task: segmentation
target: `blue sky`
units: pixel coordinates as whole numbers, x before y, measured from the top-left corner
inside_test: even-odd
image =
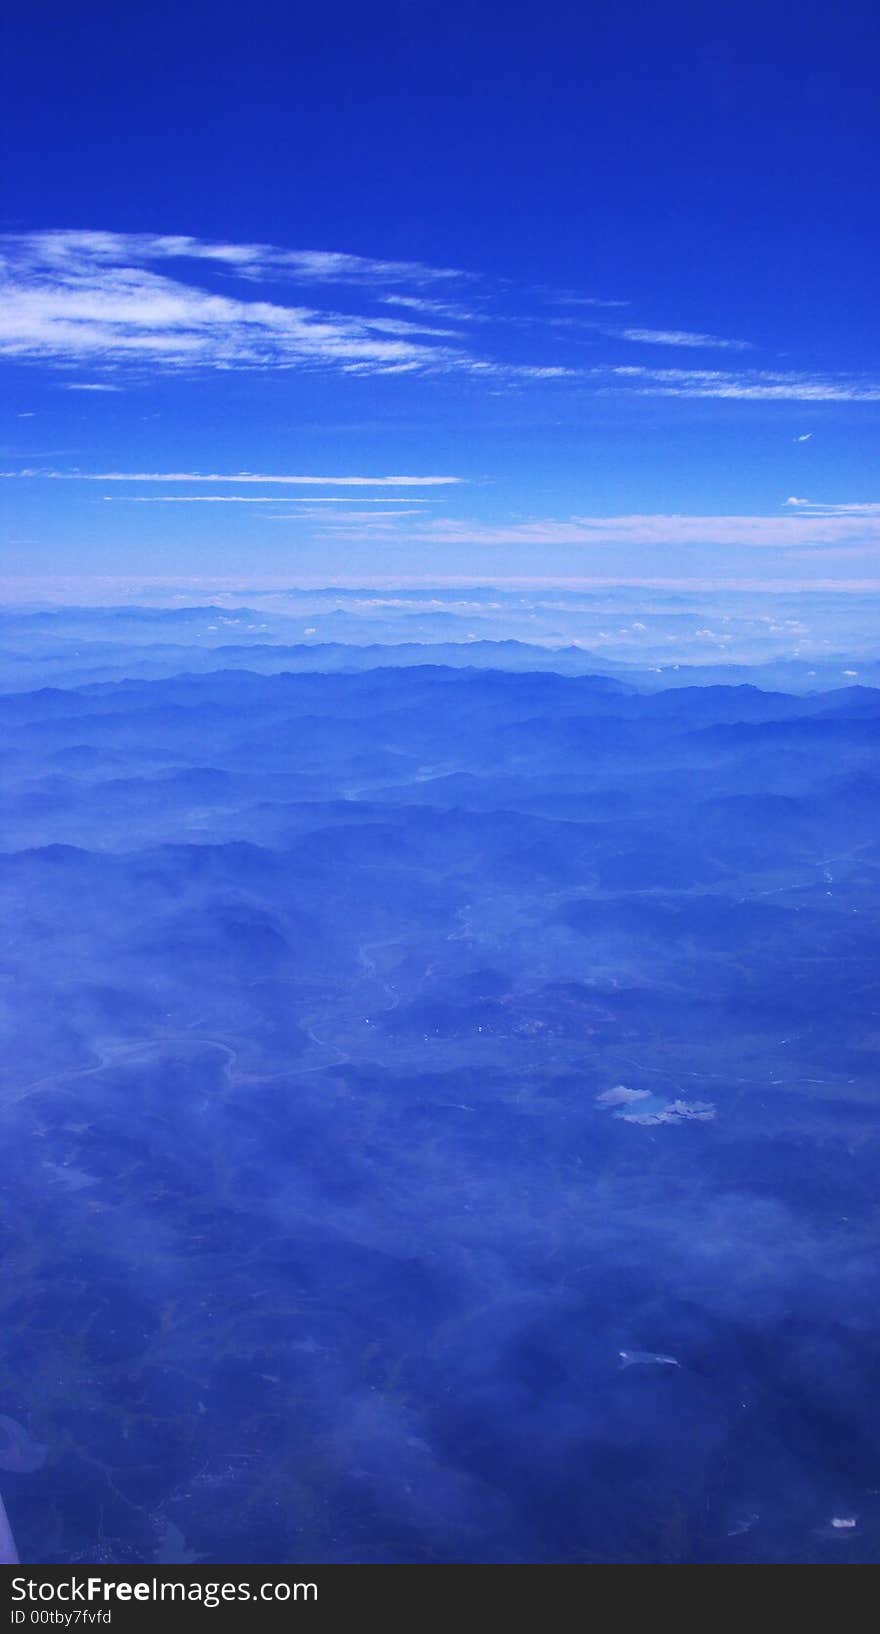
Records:
[[[879,20],[874,6],[749,5],[371,4],[64,7],[35,0],[6,23],[5,62],[2,351],[2,574],[31,583],[44,575],[342,582],[542,577],[862,584],[880,579],[880,361],[876,317]]]

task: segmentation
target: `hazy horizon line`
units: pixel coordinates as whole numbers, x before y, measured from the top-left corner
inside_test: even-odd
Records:
[[[294,583],[288,575],[204,575],[168,576],[95,574],[79,575],[0,575],[0,605],[42,600],[61,605],[72,605],[86,592],[100,598],[112,592],[135,605],[137,596],[167,593],[176,599],[204,594],[290,593],[322,591],[347,592],[366,590],[529,590],[578,591],[619,589],[700,594],[739,593],[776,595],[880,593],[880,579],[722,579],[673,577],[541,575],[522,576],[410,575],[304,576]]]

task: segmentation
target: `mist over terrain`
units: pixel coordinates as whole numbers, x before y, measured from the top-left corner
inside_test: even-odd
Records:
[[[872,686],[880,684],[876,641],[880,604],[878,592],[852,593],[818,588],[774,594],[766,590],[674,590],[643,586],[545,589],[488,587],[271,589],[259,585],[233,591],[207,586],[202,593],[117,579],[84,582],[82,596],[102,591],[101,604],[83,606],[24,601],[0,606],[0,693],[48,685],[75,686],[127,676],[151,679],[227,667],[273,674],[289,671],[322,672],[441,662],[445,665],[586,675],[601,671],[622,673],[646,689],[709,681],[723,683],[741,681],[802,692],[839,687],[854,680]]]
[[[4,1469],[2,1491],[22,1559],[38,1561],[342,1561],[875,1562],[880,1560],[880,1280],[876,1256],[880,1123],[877,1095],[880,727],[875,608],[850,596],[845,629],[821,594],[728,600],[642,592],[332,591],[168,605],[6,606],[0,618],[4,1051],[0,1057],[2,1409],[11,1444],[41,1451]]]

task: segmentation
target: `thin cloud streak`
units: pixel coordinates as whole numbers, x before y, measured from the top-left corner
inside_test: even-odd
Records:
[[[259,521],[269,521],[300,522],[304,520],[320,520],[327,527],[338,524],[343,525],[355,521],[365,520],[373,524],[377,518],[392,518],[397,521],[400,517],[419,516],[424,515],[418,509],[403,509],[395,511],[378,510],[373,512],[355,511],[348,511],[340,513],[333,513],[328,523],[327,515],[307,510],[298,512],[260,514]]]
[[[830,503],[814,502],[804,498],[790,497],[785,502],[787,506],[795,508],[804,516],[819,517],[880,517],[880,502],[858,502]]]
[[[94,473],[75,470],[65,471],[54,469],[25,468],[21,470],[0,472],[0,477],[13,478],[107,482],[173,482],[335,486],[350,487],[425,487],[457,485],[464,481],[461,477],[450,475],[427,476],[391,475],[372,477],[357,475],[340,476],[250,473],[209,473],[179,472],[163,473],[141,472],[108,472]]]
[[[203,261],[226,267],[245,276],[261,277],[282,273],[302,282],[379,285],[402,283],[427,284],[469,281],[474,276],[458,269],[432,267],[420,262],[392,260],[319,250],[287,250],[264,243],[237,244],[205,241],[189,235],[163,235],[143,233],[118,233],[72,229],[53,229],[25,235],[5,234],[6,244],[48,264],[64,265],[73,258],[80,257],[111,265],[123,260],[134,262]]]
[[[382,304],[421,313],[451,321],[466,322],[480,321],[483,315],[456,303],[429,298],[396,294],[381,296]]]
[[[751,343],[746,341],[720,338],[709,334],[677,330],[662,330],[634,327],[615,331],[605,331],[627,341],[655,345],[699,349],[718,349],[742,351],[751,349]]]
[[[638,365],[619,365],[608,371],[616,380],[632,386],[637,395],[766,401],[779,400],[808,401],[880,401],[880,382],[859,380],[837,376],[813,377],[795,372],[656,369]]]
[[[585,295],[569,291],[555,289],[545,285],[535,287],[534,293],[556,305],[605,309],[617,309],[629,306],[631,302],[625,299],[610,299]]]
[[[430,520],[407,535],[416,543],[480,546],[542,545],[645,546],[737,546],[789,550],[808,550],[813,546],[858,546],[860,552],[880,551],[880,517],[843,514],[824,517],[744,515],[633,514],[601,517],[577,515],[567,519],[539,518],[508,525],[484,524],[450,519]]]
[[[281,496],[222,495],[135,495],[103,495],[104,502],[128,504],[217,504],[282,505],[350,504],[350,499],[335,496],[331,497],[314,495],[293,497]],[[400,500],[384,495],[380,498],[358,495],[358,503],[406,506],[422,506],[431,502],[412,496]],[[416,511],[406,510],[387,514],[420,514]]]

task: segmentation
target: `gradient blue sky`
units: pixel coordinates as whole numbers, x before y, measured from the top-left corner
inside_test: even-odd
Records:
[[[879,14],[875,5],[435,4],[434,0],[349,4],[62,5],[36,0],[8,12],[3,43],[3,291],[2,574],[29,582],[47,574],[328,582],[559,577],[851,584],[880,581],[880,350],[876,333]]]

